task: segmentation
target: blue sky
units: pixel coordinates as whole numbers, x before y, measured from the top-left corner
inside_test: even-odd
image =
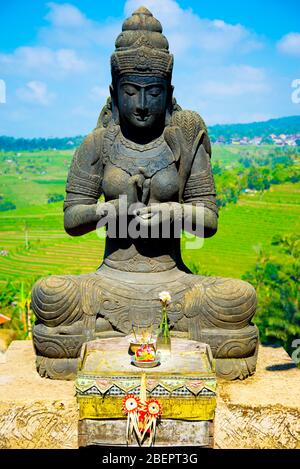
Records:
[[[292,103],[292,81],[300,78],[300,0],[253,0],[249,2],[206,0],[107,0],[42,1],[0,0],[0,79],[6,83],[6,102],[2,104],[0,94],[0,134],[25,137],[78,135],[87,133],[94,127],[107,95],[110,78],[109,58],[114,48],[114,42],[121,29],[122,21],[141,5],[146,5],[161,22],[175,58],[173,77],[176,97],[181,106],[199,112],[208,124],[239,122],[249,122],[283,116],[300,114],[300,103]]]

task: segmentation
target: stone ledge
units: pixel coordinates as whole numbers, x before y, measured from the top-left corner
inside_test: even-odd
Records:
[[[35,370],[35,360],[32,341],[14,341],[9,347],[5,355],[6,363],[0,363],[0,448],[47,448],[68,449],[77,447],[77,421],[78,415],[73,382],[63,381],[54,381],[41,378]]]
[[[217,407],[215,422],[215,448],[279,448],[300,449],[300,371],[283,348],[276,348],[260,346],[256,374],[243,381],[219,381]]]
[[[218,397],[215,424],[215,448],[300,448],[300,371],[282,348],[261,347],[259,349],[257,373],[245,381],[218,381]],[[5,355],[5,362],[0,364],[0,448],[77,448],[78,430],[78,409],[74,393],[74,382],[56,381],[41,378],[36,371],[33,348],[31,341],[13,341]]]

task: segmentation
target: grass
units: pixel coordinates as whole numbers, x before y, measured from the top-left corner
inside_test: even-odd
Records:
[[[78,238],[69,237],[63,230],[63,220],[62,203],[49,204],[49,211],[43,206],[36,206],[30,215],[25,209],[16,210],[5,215],[1,214],[0,225],[1,229],[0,240],[0,249],[8,251],[8,255],[1,258],[0,269],[0,280],[24,278],[39,275],[60,274],[69,273],[77,274],[94,270],[100,262],[104,243],[98,239],[95,233]],[[25,224],[27,225],[28,249],[26,249],[25,234]]]
[[[64,194],[65,188],[66,174],[72,158],[72,151],[59,151],[49,150],[47,151],[23,152],[16,154],[12,152],[4,153],[0,151],[0,166],[1,196],[6,199],[12,202],[19,208],[23,207],[28,209],[35,205],[47,203],[48,193],[55,193]]]
[[[298,204],[284,204],[278,203],[278,193],[288,194],[292,185],[286,185],[281,187],[277,187],[278,191],[266,192],[268,201],[253,199],[250,194],[244,195],[236,205],[231,204],[220,211],[218,232],[214,237],[205,240],[203,248],[198,251],[184,251],[183,258],[187,264],[193,263],[200,264],[200,268],[214,275],[233,277],[239,277],[254,265],[257,257],[257,247],[268,247],[274,234],[297,233],[300,229],[300,190],[298,186],[298,198],[294,197],[294,202],[298,201]]]

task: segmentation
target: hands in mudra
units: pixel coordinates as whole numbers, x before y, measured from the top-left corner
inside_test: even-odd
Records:
[[[182,215],[181,205],[176,202],[167,202],[163,203],[153,203],[148,206],[137,209],[133,211],[133,214],[142,226],[155,226],[159,224],[169,223],[171,224],[177,217],[181,217]]]
[[[132,217],[143,226],[154,226],[165,223],[172,223],[176,217],[181,217],[182,215],[181,205],[176,202],[152,203],[147,206],[140,202],[129,205],[126,203],[126,199],[121,198],[106,202],[98,203],[96,212],[99,220],[100,220],[104,217],[115,217],[127,215]]]

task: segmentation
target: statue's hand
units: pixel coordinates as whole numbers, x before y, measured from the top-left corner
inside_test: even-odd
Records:
[[[119,206],[118,201],[119,203],[118,199],[117,199],[106,202],[102,202],[98,203],[96,209],[96,213],[98,220],[100,220],[104,217],[109,215],[110,216],[114,216],[118,215]]]
[[[145,179],[144,175],[140,172],[139,174],[134,175],[129,178],[128,183],[127,193],[128,205],[129,206],[136,203],[141,202],[141,200],[139,200],[138,193],[142,194],[143,188],[143,186]]]
[[[98,221],[105,217],[116,218],[120,216],[125,215],[128,213],[128,200],[126,200],[126,198],[119,197],[121,198],[111,200],[106,202],[101,202],[97,204],[96,213]]]
[[[101,218],[109,216],[110,217],[115,218],[127,212],[127,206],[126,201],[125,201],[121,199],[113,199],[115,200],[110,200],[107,202],[101,202],[97,204],[96,212],[98,220],[101,220]]]
[[[161,224],[170,224],[178,217],[182,217],[182,212],[181,205],[176,202],[168,202],[164,203],[160,203],[150,204],[149,206],[137,209],[132,213],[135,215],[137,221],[143,226],[155,226]]]

